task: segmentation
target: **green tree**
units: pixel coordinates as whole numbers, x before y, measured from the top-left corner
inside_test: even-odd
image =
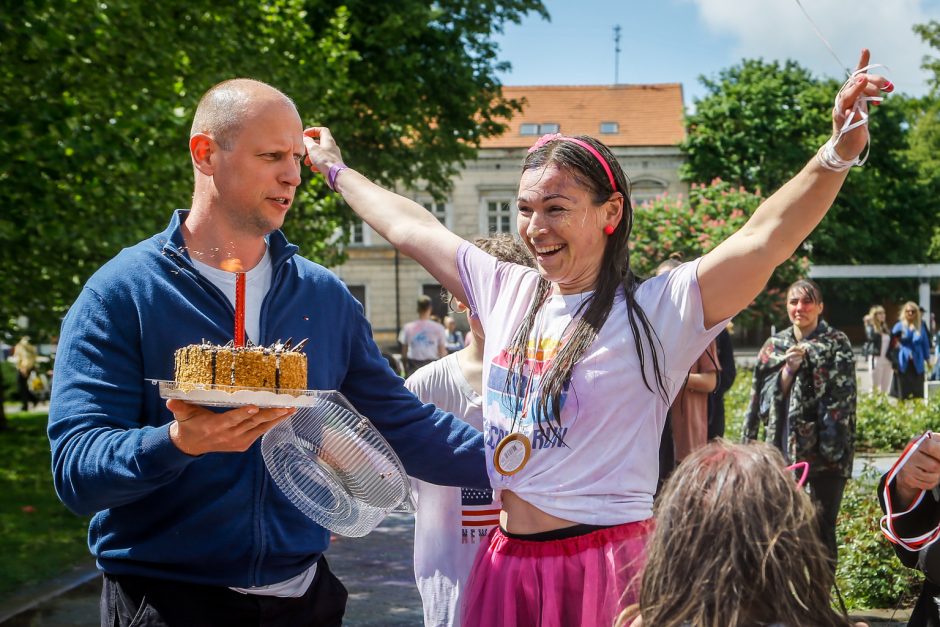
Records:
[[[940,58],[927,56],[923,60],[922,68],[932,73],[930,94],[915,101],[911,109],[910,156],[918,168],[921,180],[934,181],[940,174]],[[940,50],[940,22],[933,20],[926,24],[916,25],[912,28],[926,43],[936,50]],[[940,221],[935,221],[931,240],[930,253],[931,259],[940,259]]]
[[[636,207],[634,213],[634,228],[631,244],[631,264],[634,271],[642,276],[650,276],[657,266],[672,253],[680,253],[685,260],[690,260],[705,254],[742,227],[763,200],[759,193],[754,193],[720,179],[715,179],[708,185],[692,184],[688,197],[664,195]],[[735,321],[745,327],[754,327],[758,322],[778,320],[785,315],[783,292],[790,283],[804,275],[808,267],[808,259],[803,255],[794,255],[777,269],[767,287],[758,295],[750,306],[736,317]]]
[[[831,127],[830,113],[840,82],[817,79],[793,61],[784,64],[747,60],[721,72],[716,80],[702,79],[708,93],[687,118],[688,134],[682,145],[688,159],[681,173],[687,181],[701,182],[719,178],[770,194],[803,167],[829,135]],[[826,219],[802,246],[814,264],[899,263],[923,263],[927,255],[936,209],[937,181],[917,176],[919,171],[908,150],[910,99],[894,94],[882,106],[874,107],[870,119],[872,141],[869,159],[863,168],[854,168]]]
[[[520,103],[502,98],[496,73],[502,68],[492,36],[508,21],[519,21],[529,10],[548,17],[538,0],[402,0],[392,3],[289,0],[214,2],[207,0],[170,0],[145,4],[132,0],[26,0],[6,7],[0,26],[0,91],[0,259],[0,336],[10,331],[15,315],[29,315],[33,336],[54,335],[62,315],[92,271],[121,249],[163,228],[173,207],[188,207],[193,177],[186,150],[190,122],[199,95],[216,82],[236,76],[249,76],[276,85],[295,99],[305,124],[327,124],[335,130],[348,158],[361,172],[387,183],[425,184],[439,193],[457,162],[471,155],[480,140],[503,131],[496,118],[519,109]],[[343,240],[334,235],[350,224],[352,215],[326,190],[321,178],[307,176],[285,227],[304,254],[329,265],[341,260]]]

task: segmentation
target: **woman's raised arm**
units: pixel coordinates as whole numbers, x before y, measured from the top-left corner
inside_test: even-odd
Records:
[[[457,250],[464,240],[444,227],[435,216],[413,201],[383,188],[343,164],[340,150],[327,127],[314,127],[304,130],[304,141],[307,151],[306,164],[327,177],[328,184],[339,193],[360,218],[401,252],[415,260],[436,278],[442,286],[463,302],[468,301],[457,272],[456,261]]]
[[[742,228],[703,257],[698,270],[698,278],[702,297],[706,329],[746,308],[764,287],[776,267],[790,257],[826,214],[845,180],[848,170],[868,144],[866,97],[875,99],[883,91],[891,91],[890,81],[880,76],[864,73],[869,63],[868,49],[862,51],[858,69],[839,93],[833,111],[833,137],[802,170],[762,204]]]

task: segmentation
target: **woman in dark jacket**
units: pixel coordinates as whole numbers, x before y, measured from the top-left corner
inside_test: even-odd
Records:
[[[787,292],[787,310],[792,326],[770,337],[761,349],[755,369],[751,398],[745,419],[744,441],[756,439],[760,424],[764,423],[766,439],[782,450],[788,462],[809,462],[809,487],[820,513],[819,522],[821,535],[830,553],[834,570],[837,556],[836,521],[846,481],[851,475],[854,452],[857,393],[854,352],[845,334],[832,328],[821,318],[823,303],[820,288],[811,280],[800,280],[791,285]]]

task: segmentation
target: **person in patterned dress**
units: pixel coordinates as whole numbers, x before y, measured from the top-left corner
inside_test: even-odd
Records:
[[[829,550],[833,569],[837,561],[836,520],[847,479],[851,476],[854,453],[857,391],[854,353],[846,335],[828,325],[821,317],[824,306],[821,290],[814,282],[804,279],[791,284],[787,292],[787,310],[792,326],[770,337],[760,351],[754,374],[751,397],[745,420],[743,441],[757,440],[760,424],[764,425],[764,438],[779,448],[791,462],[809,462],[808,488],[819,510],[820,533]]]

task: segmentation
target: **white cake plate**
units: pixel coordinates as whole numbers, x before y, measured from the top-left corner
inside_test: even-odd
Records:
[[[207,406],[234,407],[253,405],[260,407],[296,407],[297,412],[262,436],[262,456],[269,474],[286,497],[300,510],[319,525],[341,535],[359,537],[368,534],[392,511],[412,513],[416,510],[410,481],[401,462],[389,444],[367,418],[361,415],[341,393],[333,390],[280,390],[186,383],[147,379],[158,386],[161,398],[181,400]]]
[[[159,387],[160,397],[166,399],[177,399],[204,406],[225,407],[239,407],[247,405],[254,405],[261,408],[286,407],[305,407],[314,405],[318,400],[336,392],[313,390],[294,390],[266,388],[251,388],[232,386],[169,381],[168,380],[146,379]]]

